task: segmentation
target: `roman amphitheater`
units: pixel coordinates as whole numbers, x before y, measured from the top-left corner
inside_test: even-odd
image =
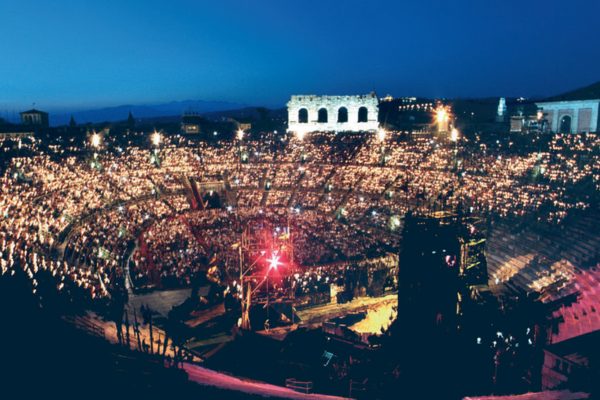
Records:
[[[600,329],[598,250],[600,243],[597,195],[600,172],[600,138],[593,134],[550,134],[547,149],[513,150],[509,144],[483,139],[449,142],[430,136],[407,136],[405,132],[378,131],[376,95],[348,97],[293,96],[289,104],[289,133],[264,132],[216,141],[172,135],[137,146],[121,145],[129,139],[108,134],[98,143],[87,142],[79,147],[59,143],[44,147],[36,138],[20,138],[19,154],[10,159],[0,185],[1,278],[5,301],[20,290],[49,310],[67,306],[89,311],[76,317],[83,327],[100,326],[106,334],[118,330],[109,312],[119,293],[127,293],[132,301],[143,294],[212,286],[220,289],[202,298],[211,306],[223,301],[240,310],[239,301],[268,279],[253,270],[244,281],[239,276],[254,264],[273,277],[267,284],[266,302],[287,298],[336,304],[336,293],[345,290],[340,280],[353,271],[364,271],[372,281],[379,271],[386,271],[377,292],[370,293],[368,285],[356,284],[353,296],[364,299],[396,291],[398,256],[402,250],[402,229],[406,216],[458,215],[470,217],[469,237],[475,240],[485,239],[485,279],[468,287],[474,297],[485,292],[503,301],[517,296],[534,296],[539,304],[552,304],[569,297],[570,301],[547,312],[548,343],[557,343]],[[127,314],[127,338],[134,335],[133,314]],[[264,289],[256,290],[257,301],[265,301]],[[142,349],[139,337],[129,345]],[[384,333],[389,321],[376,326]]]

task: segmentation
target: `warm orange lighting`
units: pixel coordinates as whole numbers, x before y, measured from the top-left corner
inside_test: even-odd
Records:
[[[154,134],[152,136],[152,140],[154,144],[154,145],[158,146],[159,145],[161,140],[161,136],[160,133],[156,132],[154,132]]]
[[[447,112],[445,108],[438,108],[436,111],[437,115],[437,119],[438,123],[442,123],[445,120],[447,120]]]
[[[452,141],[456,141],[458,139],[459,133],[457,129],[455,128],[452,129],[451,139]]]

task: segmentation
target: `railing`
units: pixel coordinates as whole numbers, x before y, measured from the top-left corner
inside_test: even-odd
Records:
[[[351,380],[350,379],[349,394],[349,398],[352,399],[352,391],[356,392],[358,391],[362,392],[366,392],[366,383],[368,379],[367,379],[363,382],[355,382]]]
[[[105,333],[104,328],[92,322],[77,316],[64,316],[64,320],[72,324],[76,329],[81,330],[93,336],[99,337],[105,339]]]
[[[198,352],[194,350],[188,348],[184,346],[180,346],[179,348],[183,354],[185,360],[186,357],[189,361],[187,362],[191,362],[191,360],[195,357],[201,360],[204,360],[201,354]]]
[[[294,378],[289,378],[291,379],[286,379],[286,388],[289,388],[297,392],[309,393],[313,388],[313,383],[311,382],[304,382],[298,381]]]

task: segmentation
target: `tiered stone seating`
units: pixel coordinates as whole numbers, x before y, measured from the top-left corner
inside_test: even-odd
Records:
[[[596,266],[588,268],[574,268],[574,275],[570,281],[562,291],[549,299],[549,301],[564,296],[575,293],[579,293],[577,301],[568,306],[564,306],[553,312],[552,317],[559,320],[562,316],[562,320],[558,325],[558,332],[553,335],[552,339],[553,343],[559,342],[565,340],[600,329],[600,268]]]
[[[506,284],[502,286],[507,289],[513,286],[526,292],[530,290],[531,282],[537,278],[538,274],[528,266],[535,257],[535,253],[526,247],[522,245],[521,234],[511,234],[506,226],[499,225],[488,231],[488,236],[486,252],[488,265],[488,274],[490,278],[490,286],[494,292],[500,292],[504,291],[498,285],[512,280],[511,284]]]
[[[575,265],[582,265],[587,256],[580,246],[576,246],[570,239],[558,236],[537,226],[533,227],[527,227],[516,233],[511,233],[507,225],[498,224],[488,231],[488,238],[486,252],[488,263],[488,274],[490,278],[490,287],[495,294],[513,294],[512,286],[524,292],[540,292],[564,278],[568,278],[571,274]],[[558,242],[560,248],[555,247]],[[547,236],[542,235],[547,232]]]

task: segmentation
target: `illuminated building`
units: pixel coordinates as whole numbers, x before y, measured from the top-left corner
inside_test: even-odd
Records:
[[[197,134],[201,132],[201,118],[198,111],[188,110],[183,113],[181,120],[181,134]]]
[[[550,131],[557,133],[581,133],[585,132],[594,133],[598,131],[600,100],[599,90],[600,86],[600,82],[589,86],[549,98],[545,101],[536,103],[539,109],[544,114],[544,119],[548,121]]]
[[[32,126],[49,127],[49,114],[45,112],[34,109],[28,111],[20,113],[21,119],[22,124],[25,125]]]
[[[378,116],[379,109],[377,95],[373,92],[368,95],[346,96],[293,95],[287,104],[289,125],[288,132],[305,133],[309,132],[346,131],[377,131],[379,127]]]

